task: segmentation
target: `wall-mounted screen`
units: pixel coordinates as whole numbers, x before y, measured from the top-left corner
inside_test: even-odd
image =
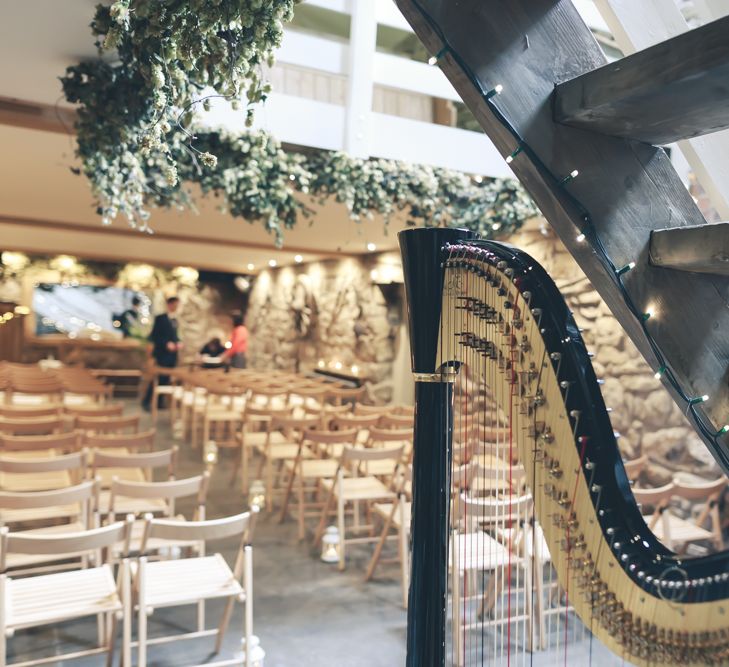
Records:
[[[121,287],[78,284],[74,282],[58,283],[41,283],[35,286],[33,296],[33,310],[36,316],[36,335],[63,334],[72,338],[85,337],[94,340],[130,337],[144,337],[150,328],[150,300],[145,294]]]

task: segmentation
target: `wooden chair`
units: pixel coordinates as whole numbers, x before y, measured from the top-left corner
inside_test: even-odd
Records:
[[[59,456],[44,458],[17,458],[5,455],[0,458],[0,489],[13,492],[34,492],[65,488],[79,482],[84,478],[87,462],[87,451],[82,451]]]
[[[167,479],[174,479],[177,462],[177,446],[173,448],[154,452],[111,452],[100,450],[92,450],[91,476],[99,481],[100,486],[99,499],[99,512],[104,515],[110,510],[111,490],[114,480],[143,483],[152,481],[154,469],[163,469]],[[131,513],[164,511],[164,503],[151,504],[147,503],[140,506],[126,505],[126,511]]]
[[[414,426],[414,416],[410,415],[401,415],[399,414],[389,413],[381,416],[378,425],[380,428],[387,429],[408,429],[412,430]]]
[[[142,432],[129,434],[86,434],[83,440],[84,445],[90,449],[124,452],[137,451],[153,451],[156,434],[155,429],[150,429]]]
[[[369,437],[367,443],[367,447],[376,449],[380,448],[391,448],[399,443],[403,448],[403,463],[409,463],[412,456],[413,430],[411,428],[401,429],[385,429],[377,427],[373,427],[369,429]],[[386,460],[363,461],[361,474],[374,475],[385,479],[392,474],[393,470]]]
[[[343,387],[329,386],[327,393],[327,400],[335,405],[341,405],[345,403],[354,404],[364,395],[365,391],[364,387]]]
[[[214,652],[219,653],[231,616],[234,602],[239,601],[245,604],[243,631],[244,656],[214,662],[216,666],[244,664],[248,667],[260,667],[265,655],[253,633],[252,549],[251,540],[257,508],[253,508],[250,512],[213,521],[183,522],[166,519],[148,519],[141,544],[143,555],[154,541],[187,542],[206,542],[236,537],[239,541],[235,564],[232,570],[219,553],[174,560],[149,561],[146,555],[141,556],[135,569],[134,584],[138,613],[138,667],[147,667],[147,647],[152,644],[217,634]],[[149,639],[147,629],[147,617],[157,609],[196,604],[215,598],[227,600],[218,629],[209,630],[199,625],[196,632]]]
[[[187,521],[186,517],[176,512],[176,504],[180,499],[194,497],[195,507],[191,520],[196,521],[205,521],[205,505],[210,476],[207,471],[201,475],[184,479],[155,482],[132,482],[114,479],[111,486],[107,521],[112,524],[118,516],[135,516],[138,520],[134,521],[130,538],[130,552],[141,553],[141,544],[147,518],[153,514],[159,514],[161,518],[172,519],[176,521]],[[173,544],[168,541],[155,541],[148,538],[145,553],[158,552],[161,548],[179,547],[199,547],[197,542],[178,542]]]
[[[723,541],[718,506],[720,498],[727,486],[727,479],[723,476],[717,480],[701,484],[672,483],[653,489],[634,488],[633,492],[636,502],[645,507],[654,507],[653,514],[643,516],[649,527],[661,542],[674,551],[683,551],[689,543],[708,542],[719,550],[723,548]],[[670,502],[677,497],[692,501],[704,501],[704,508],[695,521],[680,518],[671,511]],[[708,518],[712,529],[707,530],[703,525]]]
[[[386,541],[390,536],[390,531],[394,529],[396,533],[398,545],[398,561],[400,565],[401,588],[403,607],[407,609],[408,603],[409,573],[409,550],[412,507],[411,468],[407,467],[398,491],[396,501],[388,503],[373,503],[373,515],[382,519],[383,525],[365,576],[365,581],[369,581],[373,576],[377,565],[382,562],[381,555]]]
[[[345,569],[346,544],[369,542],[375,541],[376,537],[346,538],[345,508],[352,504],[354,520],[353,531],[371,530],[371,525],[360,525],[359,510],[359,503],[371,504],[377,502],[394,502],[397,496],[392,484],[387,485],[374,475],[358,476],[358,471],[370,464],[382,461],[389,461],[392,472],[390,476],[392,479],[402,459],[404,446],[388,449],[376,449],[351,447],[345,447],[340,458],[335,477],[331,479],[323,479],[321,483],[328,494],[320,516],[320,520],[313,543],[318,546],[325,529],[332,504],[336,502],[336,512],[340,543],[340,554],[339,567],[340,571]]]
[[[318,417],[305,417],[297,418],[285,416],[274,416],[269,423],[267,431],[268,436],[261,451],[261,458],[258,474],[259,478],[264,477],[265,483],[267,500],[266,505],[269,512],[273,511],[275,486],[287,469],[284,465],[286,461],[293,461],[300,454],[305,457],[310,456],[309,452],[305,449],[300,452],[299,441],[305,431],[313,429],[319,425]],[[278,438],[274,439],[274,434],[278,434]]]
[[[391,413],[392,409],[392,406],[384,405],[367,405],[359,403],[356,403],[353,408],[353,415],[371,415],[375,414],[381,416]]]
[[[354,446],[358,431],[355,429],[334,431],[308,430],[301,434],[296,458],[285,460],[284,465],[287,473],[288,481],[282,505],[279,522],[285,519],[295,483],[297,490],[297,504],[298,538],[302,541],[305,537],[305,519],[312,514],[306,508],[318,508],[314,515],[318,517],[321,510],[321,502],[305,503],[307,493],[318,497],[322,491],[321,483],[322,479],[333,479],[336,475],[339,464],[339,458],[321,458],[328,455],[329,448],[337,449],[340,453],[344,446]],[[304,454],[308,451],[318,453],[318,457]]]
[[[276,443],[286,442],[286,438],[280,432],[270,432],[270,423],[273,418],[289,416],[291,412],[289,408],[277,409],[252,405],[249,398],[244,410],[241,430],[239,435],[240,443],[240,465],[242,480],[242,488],[244,495],[248,493],[249,477],[249,464],[251,453],[256,451],[260,456],[265,448],[267,442]]]
[[[56,490],[33,492],[0,492],[0,525],[18,534],[35,535],[52,535],[78,532],[97,527],[96,504],[98,485],[93,481],[86,481],[78,485]],[[58,563],[59,558],[55,554],[35,555],[9,554],[6,559],[6,568],[15,570],[13,574],[42,571],[52,571],[76,566],[76,563]],[[62,554],[61,561],[68,561],[68,554]]]
[[[136,414],[125,416],[77,416],[75,419],[75,428],[80,431],[86,434],[122,434],[126,432],[135,434],[139,432],[139,424],[141,415]]]
[[[111,667],[118,616],[123,621],[122,666],[130,667],[131,612],[129,562],[125,559],[121,562],[116,579],[110,563],[102,561],[99,553],[117,543],[126,544],[129,533],[129,522],[118,522],[109,526],[75,533],[56,535],[33,535],[12,533],[6,528],[0,529],[0,637],[0,665],[7,665],[7,638],[18,631],[84,617],[102,617],[106,621],[99,624],[99,647],[38,659],[30,664],[52,662],[103,653],[107,654],[107,667]],[[99,566],[17,579],[8,576],[7,569],[10,556],[45,557],[81,553],[94,557]]]

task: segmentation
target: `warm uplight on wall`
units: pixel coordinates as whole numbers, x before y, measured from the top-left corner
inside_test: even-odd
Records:
[[[247,269],[250,271],[254,270],[255,267],[253,263],[248,263],[247,265]]]
[[[334,363],[334,368],[337,370],[341,370],[342,368],[342,363],[339,361],[338,361]]]
[[[303,259],[302,255],[298,254],[294,256],[294,260],[296,263],[300,263],[304,260]]]
[[[351,371],[353,375],[357,375],[359,372],[359,367],[356,365],[352,365],[351,367]]]
[[[374,243],[370,242],[368,243],[367,243],[366,247],[369,252],[373,252],[376,250],[376,246]]]
[[[277,262],[275,259],[271,259],[268,263],[269,267],[274,268],[277,266]]]
[[[317,364],[318,368],[323,368],[325,367],[325,363],[323,359],[319,359]]]

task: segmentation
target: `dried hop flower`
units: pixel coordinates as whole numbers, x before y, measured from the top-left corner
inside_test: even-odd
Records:
[[[217,157],[209,152],[205,152],[201,154],[201,159],[204,165],[211,168],[215,168],[217,164]]]

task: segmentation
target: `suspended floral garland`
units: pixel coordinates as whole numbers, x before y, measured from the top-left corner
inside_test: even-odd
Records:
[[[353,220],[371,219],[377,213],[387,221],[396,211],[406,211],[410,224],[466,226],[487,237],[516,230],[538,211],[516,181],[509,179],[474,179],[461,172],[382,159],[368,160],[322,151],[301,154],[284,151],[278,141],[264,132],[229,133],[214,131],[191,131],[195,109],[207,106],[204,90],[231,99],[247,98],[246,123],[250,125],[254,104],[264,101],[269,91],[260,74],[261,63],[269,62],[282,37],[282,22],[291,18],[294,0],[193,0],[166,4],[155,0],[118,0],[108,7],[98,5],[92,26],[100,50],[116,49],[119,59],[112,64],[100,59],[69,67],[62,81],[67,101],[78,104],[77,137],[81,171],[89,179],[103,224],[109,224],[122,212],[132,225],[149,232],[149,206],[189,206],[193,203],[183,183],[198,183],[204,192],[218,196],[228,214],[263,224],[281,245],[284,230],[313,212],[298,192],[321,202],[330,196],[344,204]]]

